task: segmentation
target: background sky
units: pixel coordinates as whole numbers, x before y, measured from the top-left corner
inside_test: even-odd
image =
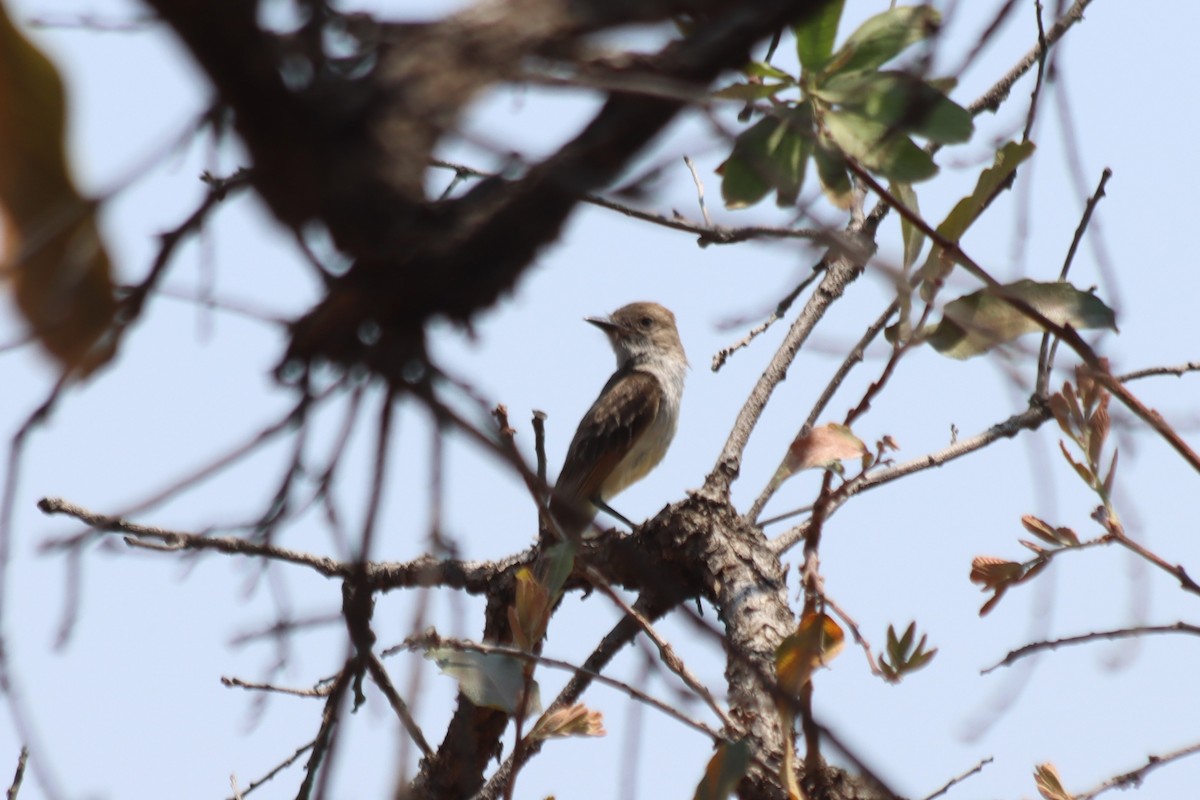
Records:
[[[27,779],[21,798],[61,797],[218,799],[258,778],[316,734],[322,702],[224,688],[221,675],[305,687],[334,673],[346,654],[337,620],[278,641],[238,639],[283,619],[326,617],[340,608],[340,586],[296,568],[262,570],[251,561],[131,551],[115,539],[90,547],[76,564],[40,546],[79,528],[38,514],[36,499],[54,494],[106,514],[130,510],[283,417],[293,398],[270,378],[284,343],[279,324],[204,306],[199,296],[287,319],[311,305],[319,290],[290,236],[246,193],[223,203],[202,236],[181,247],[165,284],[172,296],[155,298],[111,367],[71,392],[29,441],[20,473],[3,629],[24,729],[0,713],[0,775],[28,735],[38,773]],[[979,672],[1027,641],[1141,623],[1187,622],[1194,603],[1168,577],[1110,548],[1069,554],[980,619],[983,596],[966,578],[975,555],[1022,559],[1020,515],[1028,512],[1094,537],[1093,500],[1058,456],[1054,426],[858,497],[827,523],[821,555],[828,593],[856,619],[879,653],[887,625],[916,621],[940,652],[928,668],[891,687],[872,677],[854,646],[815,679],[817,714],[902,795],[922,797],[985,758],[995,759],[950,798],[1034,797],[1033,765],[1053,760],[1071,791],[1083,791],[1158,754],[1200,741],[1199,643],[1183,635],[1065,649],[986,676]],[[1071,275],[1116,307],[1121,334],[1092,337],[1117,372],[1200,359],[1194,309],[1200,282],[1193,261],[1197,155],[1193,6],[1096,1],[1060,46],[1033,137],[1040,149],[1017,183],[964,238],[965,249],[1001,280],[1056,277],[1087,198],[1107,165],[1115,172]],[[436,358],[489,402],[507,404],[523,452],[532,455],[531,409],[546,410],[551,469],[558,467],[575,424],[613,368],[607,344],[582,318],[646,298],[674,308],[692,365],[677,440],[663,465],[614,504],[639,521],[701,483],[787,323],[777,325],[713,374],[711,355],[744,335],[811,267],[819,255],[798,241],[697,248],[694,237],[584,206],[511,295],[479,319],[472,335],[449,327],[436,331]],[[158,250],[158,235],[181,223],[204,195],[200,171],[228,174],[244,162],[236,143],[182,138],[210,99],[199,73],[162,26],[101,33],[56,25],[31,31],[64,72],[71,98],[70,152],[80,185],[94,195],[129,183],[102,206],[102,222],[121,280],[138,281]],[[607,738],[554,742],[521,773],[517,796],[574,798],[689,797],[711,751],[708,740],[599,686],[584,699],[606,715]],[[1026,407],[1036,336],[1005,357],[956,362],[922,350],[911,353],[855,432],[868,443],[890,434],[907,460],[947,445],[952,425],[966,437]],[[900,225],[891,217],[881,227],[879,260],[819,326],[774,397],[750,443],[734,499],[744,510],[759,492],[846,350],[889,301]],[[1129,531],[1168,560],[1200,571],[1194,472],[1119,409],[1118,509]],[[482,96],[443,155],[487,170],[508,150],[536,159],[576,132],[601,101],[589,93],[507,86]],[[466,558],[497,558],[528,546],[536,517],[520,482],[467,441],[449,438],[443,524]],[[248,521],[263,513],[292,451],[284,437],[189,491],[134,516],[139,521],[192,532]],[[374,557],[399,561],[427,551],[430,428],[423,412],[402,405]],[[647,209],[699,218],[695,188],[680,155],[695,159],[715,221],[736,226],[785,220],[769,203],[737,214],[720,209],[716,168],[727,151],[703,122],[682,119],[639,163],[664,165]],[[382,797],[415,760],[383,698],[372,689],[367,705],[344,723],[331,797]],[[925,216],[936,223],[970,187],[1000,140],[1020,135],[1033,82],[1024,78],[1001,113],[980,117],[973,141],[938,155],[943,175],[917,189]],[[383,647],[430,623],[444,634],[479,636],[480,604],[447,594],[392,593],[380,599],[375,624]],[[0,350],[0,424],[9,438],[52,387],[54,367],[30,346]],[[953,96],[966,105],[1009,69],[1037,39],[1033,7],[1022,4],[962,76]],[[546,654],[581,662],[618,617],[604,597],[570,598],[551,624]],[[441,741],[455,685],[416,655],[387,661],[431,741]],[[348,531],[361,524],[380,397],[369,393],[337,484]],[[143,7],[118,0],[19,0],[9,7],[16,20],[135,22]],[[1134,392],[1196,443],[1198,376],[1137,381]],[[934,72],[956,69],[1000,4],[959,3],[940,44]],[[659,626],[708,687],[723,686],[721,651],[669,619]],[[612,673],[672,703],[686,694],[636,646],[617,658]],[[1200,783],[1200,757],[1155,771],[1137,797],[1184,798]],[[281,545],[341,556],[347,553],[314,512],[281,531]],[[882,368],[886,350],[878,344],[829,407],[825,421],[840,420]],[[339,432],[346,404],[333,403],[316,417],[308,451],[319,466]],[[768,505],[767,515],[808,504],[821,483],[815,471],[792,479]],[[443,17],[454,3],[373,3],[364,7],[397,20]],[[293,797],[303,760],[252,796]],[[888,3],[850,0],[841,35]],[[609,39],[653,48],[663,31],[635,29]],[[7,305],[0,312],[0,342],[16,341],[22,329]],[[542,697],[552,697],[566,677],[541,670]],[[840,226],[839,212],[817,200],[812,214]],[[284,6],[267,4],[268,20],[287,25]],[[977,288],[959,275],[944,297]],[[433,170],[430,189],[440,191],[451,176]]]

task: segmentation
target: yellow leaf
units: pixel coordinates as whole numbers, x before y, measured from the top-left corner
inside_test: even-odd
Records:
[[[53,64],[15,28],[0,0],[0,275],[12,281],[18,307],[38,340],[66,369],[86,374],[110,359],[116,344],[105,338],[117,312],[108,259],[96,225],[94,207],[77,193],[65,160],[65,103],[62,81]]]
[[[509,610],[509,620],[515,643],[523,650],[531,651],[544,636],[551,609],[550,593],[547,589],[528,567],[523,567],[517,571],[516,580],[515,603]]]
[[[718,748],[706,767],[705,773],[694,794],[694,800],[726,800],[746,773],[749,766],[750,750],[749,746],[744,740],[733,743],[722,743]]]
[[[802,619],[796,631],[781,642],[776,652],[776,671],[780,686],[783,690],[797,695],[817,668],[828,664],[844,647],[844,632],[832,618],[824,614],[809,612]]]

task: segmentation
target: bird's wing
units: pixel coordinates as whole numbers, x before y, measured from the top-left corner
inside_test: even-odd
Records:
[[[590,501],[597,498],[604,483],[657,416],[663,397],[662,385],[653,375],[630,369],[615,373],[581,422],[570,445],[555,491],[557,497],[579,501]]]

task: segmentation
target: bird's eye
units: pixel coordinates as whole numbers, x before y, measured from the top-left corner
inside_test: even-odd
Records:
[[[652,327],[653,323],[652,317],[647,316],[643,316],[639,321],[640,326],[644,329],[648,329]]]

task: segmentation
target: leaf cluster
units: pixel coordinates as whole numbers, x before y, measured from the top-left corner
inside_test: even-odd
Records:
[[[937,33],[941,15],[928,5],[894,7],[867,20],[834,51],[834,45],[844,0],[834,0],[793,28],[801,69],[799,77],[766,63],[753,63],[744,69],[746,80],[721,89],[716,96],[744,100],[750,104],[769,101],[759,120],[736,138],[731,154],[721,167],[723,199],[729,209],[754,205],[773,190],[780,206],[793,206],[803,185],[809,160],[814,162],[820,184],[831,201],[843,209],[849,205],[852,188],[846,159],[850,157],[867,169],[896,183],[907,184],[932,178],[938,169],[930,153],[913,142],[914,135],[937,145],[966,142],[974,132],[971,114],[945,95],[954,86],[951,80],[929,80],[907,71],[881,69],[907,49]],[[798,89],[796,100],[779,96]]]
[[[938,652],[937,648],[926,650],[927,634],[922,634],[919,640],[916,640],[916,622],[911,622],[902,635],[898,637],[893,626],[889,625],[887,630],[886,651],[880,660],[880,668],[885,680],[891,683],[898,683],[903,676],[926,666]]]

